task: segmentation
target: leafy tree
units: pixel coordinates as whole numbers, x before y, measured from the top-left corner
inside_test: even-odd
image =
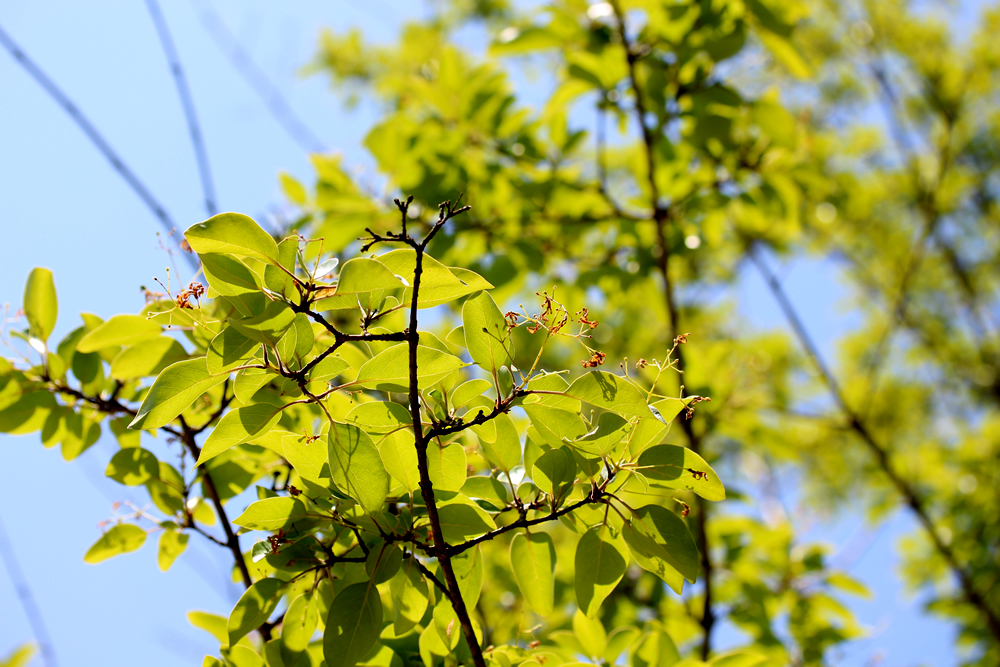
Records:
[[[191,621],[217,635],[230,664],[332,663],[399,664],[488,660],[506,664],[589,661],[613,664],[827,664],[860,629],[840,596],[868,594],[858,581],[831,568],[825,548],[797,540],[795,522],[749,492],[791,467],[813,507],[865,512],[876,522],[903,506],[921,527],[905,544],[904,573],[960,631],[959,648],[968,664],[995,665],[1000,651],[998,480],[997,147],[998,11],[986,10],[975,34],[954,40],[947,23],[905,2],[750,1],[556,0],[522,11],[505,2],[453,1],[405,29],[393,47],[371,47],[360,34],[324,34],[310,71],[324,74],[349,97],[375,96],[385,114],[364,140],[391,190],[414,194],[396,207],[347,173],[337,156],[315,155],[315,186],[282,177],[287,196],[302,212],[292,226],[323,242],[268,238],[247,219],[229,213],[188,230],[211,291],[192,286],[173,301],[156,295],[140,316],[92,317],[51,351],[44,343],[56,316],[51,275],[37,269],[25,290],[26,341],[43,359],[4,369],[0,431],[37,431],[71,459],[95,442],[104,420],[122,445],[107,473],[124,484],[145,484],[159,512],[161,567],[167,568],[197,531],[229,550],[247,591],[228,620],[196,613]],[[842,265],[864,325],[843,340],[838,365],[828,365],[770,265],[774,258],[831,258]],[[790,334],[751,331],[714,295],[733,286],[747,266],[759,272],[789,319]],[[93,561],[140,547],[147,531],[125,520],[111,528],[86,555]],[[271,533],[244,554],[225,507],[267,476],[236,526]],[[130,425],[166,433],[178,467],[142,448]],[[725,619],[746,637],[741,655],[719,654],[714,629]],[[490,35],[488,51],[478,56],[457,46],[470,29]],[[621,364],[622,373],[538,374],[580,365]],[[540,100],[523,73],[541,72],[552,92]],[[464,190],[472,210],[437,205]],[[416,335],[418,306],[439,306]],[[336,268],[323,249],[355,258]],[[164,326],[184,330],[184,345],[162,331]],[[539,294],[540,310],[515,308]],[[372,243],[401,246],[374,256]],[[224,539],[205,528],[218,519]],[[322,623],[325,640],[309,642]]]

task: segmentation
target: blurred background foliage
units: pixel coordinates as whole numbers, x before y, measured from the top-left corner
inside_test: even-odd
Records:
[[[674,439],[701,452],[741,494],[718,510],[692,499],[691,527],[703,549],[703,578],[690,596],[670,597],[644,573],[619,588],[603,614],[606,628],[642,620],[663,628],[684,653],[711,656],[718,622],[729,621],[750,645],[792,665],[827,664],[834,648],[862,632],[844,604],[845,596],[868,595],[864,586],[832,567],[825,547],[803,542],[774,480],[791,475],[806,506],[823,516],[843,512],[877,524],[903,506],[921,527],[901,544],[902,572],[909,586],[929,594],[927,612],[948,618],[959,630],[955,650],[965,664],[993,665],[1000,661],[1000,505],[998,245],[1000,10],[985,7],[960,34],[943,3],[734,0],[515,3],[457,0],[437,3],[433,18],[408,24],[392,46],[372,46],[359,31],[324,33],[307,73],[325,77],[347,106],[362,98],[377,99],[383,115],[364,139],[380,170],[369,182],[350,177],[337,157],[315,155],[316,183],[285,182],[287,195],[302,211],[294,225],[337,246],[396,222],[385,193],[412,193],[430,220],[438,203],[463,190],[474,209],[431,248],[447,264],[469,266],[499,287],[498,298],[531,310],[543,288],[601,321],[594,344],[634,374],[638,351],[668,348],[675,334],[692,333],[682,358],[684,392],[713,397]],[[835,359],[824,360],[768,264],[792,258],[835,262],[843,271],[859,325],[839,342]],[[757,332],[736,317],[727,290],[747,264],[761,273],[790,321],[785,331]],[[487,628],[511,625],[493,617],[521,613],[502,596],[513,586],[500,563],[479,606]],[[462,50],[452,38],[471,25],[485,27],[491,43],[480,53]],[[573,351],[552,349],[549,365],[574,364]],[[649,661],[671,662],[651,647]],[[571,616],[546,623],[570,627]],[[443,313],[442,332],[454,321]]]

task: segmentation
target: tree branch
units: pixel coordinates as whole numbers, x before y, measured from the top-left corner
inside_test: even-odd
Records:
[[[433,485],[430,479],[427,450],[430,440],[424,435],[418,386],[418,372],[417,355],[419,342],[418,323],[418,302],[424,250],[435,234],[448,219],[467,209],[453,209],[451,202],[446,202],[440,206],[438,221],[422,242],[418,243],[406,234],[390,235],[387,239],[372,233],[372,239],[366,248],[378,242],[389,240],[405,243],[415,248],[416,254],[410,311],[408,344],[409,348],[409,408],[413,426],[419,475],[419,486],[428,513],[434,545],[432,554],[437,557],[445,582],[448,597],[459,621],[476,667],[487,667],[456,577],[447,548],[434,495]],[[396,204],[405,218],[412,196],[403,203],[396,199]]]
[[[955,554],[936,529],[925,500],[912,485],[903,478],[890,459],[888,450],[878,442],[860,416],[849,405],[838,383],[823,359],[816,346],[776,277],[769,269],[755,246],[748,247],[748,255],[757,267],[778,303],[801,345],[818,371],[829,392],[847,419],[851,428],[860,438],[872,454],[877,464],[913,512],[930,539],[935,549],[944,559],[958,581],[966,600],[981,613],[995,639],[1000,640],[1000,615],[989,606],[983,594],[976,589],[969,574],[959,563]]]
[[[0,42],[14,58],[28,73],[65,111],[145,204],[159,221],[168,234],[172,234],[177,226],[165,209],[139,178],[115,151],[90,121],[68,97],[11,38],[0,26]],[[195,268],[197,262],[191,254],[183,253],[190,265]]]

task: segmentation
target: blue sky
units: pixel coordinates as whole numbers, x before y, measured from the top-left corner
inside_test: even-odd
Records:
[[[81,555],[99,535],[98,522],[110,516],[112,501],[144,501],[143,496],[104,478],[104,466],[117,446],[109,436],[74,463],[64,463],[56,450],[44,450],[35,436],[0,436],[6,478],[0,486],[0,516],[53,638],[62,665],[195,664],[218,647],[209,635],[188,625],[184,612],[196,608],[228,616],[241,588],[224,584],[228,562],[219,549],[194,536],[188,551],[167,575],[155,569],[155,544],[97,566],[84,565]],[[0,53],[0,248],[0,302],[19,308],[25,278],[34,265],[53,269],[61,301],[56,340],[76,325],[78,312],[89,311],[104,317],[141,308],[140,286],[164,277],[169,258],[159,246],[157,221],[69,118],[5,51]],[[369,103],[347,113],[322,78],[300,79],[294,72],[311,57],[320,28],[359,26],[373,41],[390,42],[405,18],[423,11],[424,4],[405,0],[276,3],[224,1],[163,3],[163,11],[181,57],[201,121],[221,209],[241,211],[260,219],[281,206],[277,172],[284,169],[309,183],[312,175],[305,153],[281,127],[212,40],[198,14],[212,6],[305,122],[330,150],[341,151],[349,164],[371,169],[360,143],[377,110]],[[0,25],[78,105],[163,204],[181,229],[205,217],[194,158],[175,89],[145,3],[20,3],[0,0]],[[851,604],[873,635],[851,647],[838,664],[860,664],[880,651],[886,658],[882,665],[955,664],[949,626],[920,616],[919,601],[905,595],[894,573],[894,540],[913,526],[902,516],[880,530],[852,572],[872,586],[877,598]],[[833,340],[849,326],[850,318],[836,303],[842,294],[834,266],[801,262],[778,269],[828,355]],[[0,656],[33,636],[8,576],[0,572]],[[779,311],[758,279],[749,273],[737,291],[741,312],[760,328],[783,325]],[[809,538],[847,545],[860,527],[855,519],[813,526]]]

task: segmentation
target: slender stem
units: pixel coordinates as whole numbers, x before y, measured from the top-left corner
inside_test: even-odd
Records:
[[[69,98],[13,40],[0,26],[0,42],[12,56],[73,120],[81,130],[141,199],[159,221],[169,235],[175,230],[176,224],[163,206],[84,114]],[[187,260],[193,267],[197,262],[191,254],[183,253]]]
[[[203,136],[194,106],[194,102],[177,51],[170,34],[166,21],[156,0],[147,0],[147,5],[169,64],[188,127],[193,149],[195,153],[206,209],[209,218],[217,213],[216,197]]]
[[[43,661],[47,667],[57,667],[57,661],[52,642],[43,616],[26,578],[21,569],[3,523],[0,519],[0,558],[4,563],[16,593],[23,607],[42,655]]]
[[[944,559],[956,578],[968,602],[982,614],[994,638],[1000,642],[1000,615],[990,607],[984,595],[977,590],[969,574],[959,563],[953,550],[942,538],[931,517],[926,501],[908,481],[904,479],[890,459],[888,450],[875,438],[861,417],[848,403],[838,383],[820,354],[818,349],[776,277],[769,269],[755,246],[748,248],[749,256],[759,270],[777,301],[800,343],[815,366],[828,390],[847,419],[850,427],[861,439],[872,454],[877,464],[913,512],[937,551]]]
[[[202,477],[205,488],[212,502],[226,537],[225,544],[232,554],[244,584],[245,588],[250,588],[253,583],[240,545],[239,538],[233,531],[216,486],[207,467],[202,470]],[[195,440],[194,432],[187,424],[183,416],[179,417],[182,427],[181,440],[195,461],[199,459],[201,451]],[[265,624],[259,629],[266,642],[270,638],[270,627]]]

